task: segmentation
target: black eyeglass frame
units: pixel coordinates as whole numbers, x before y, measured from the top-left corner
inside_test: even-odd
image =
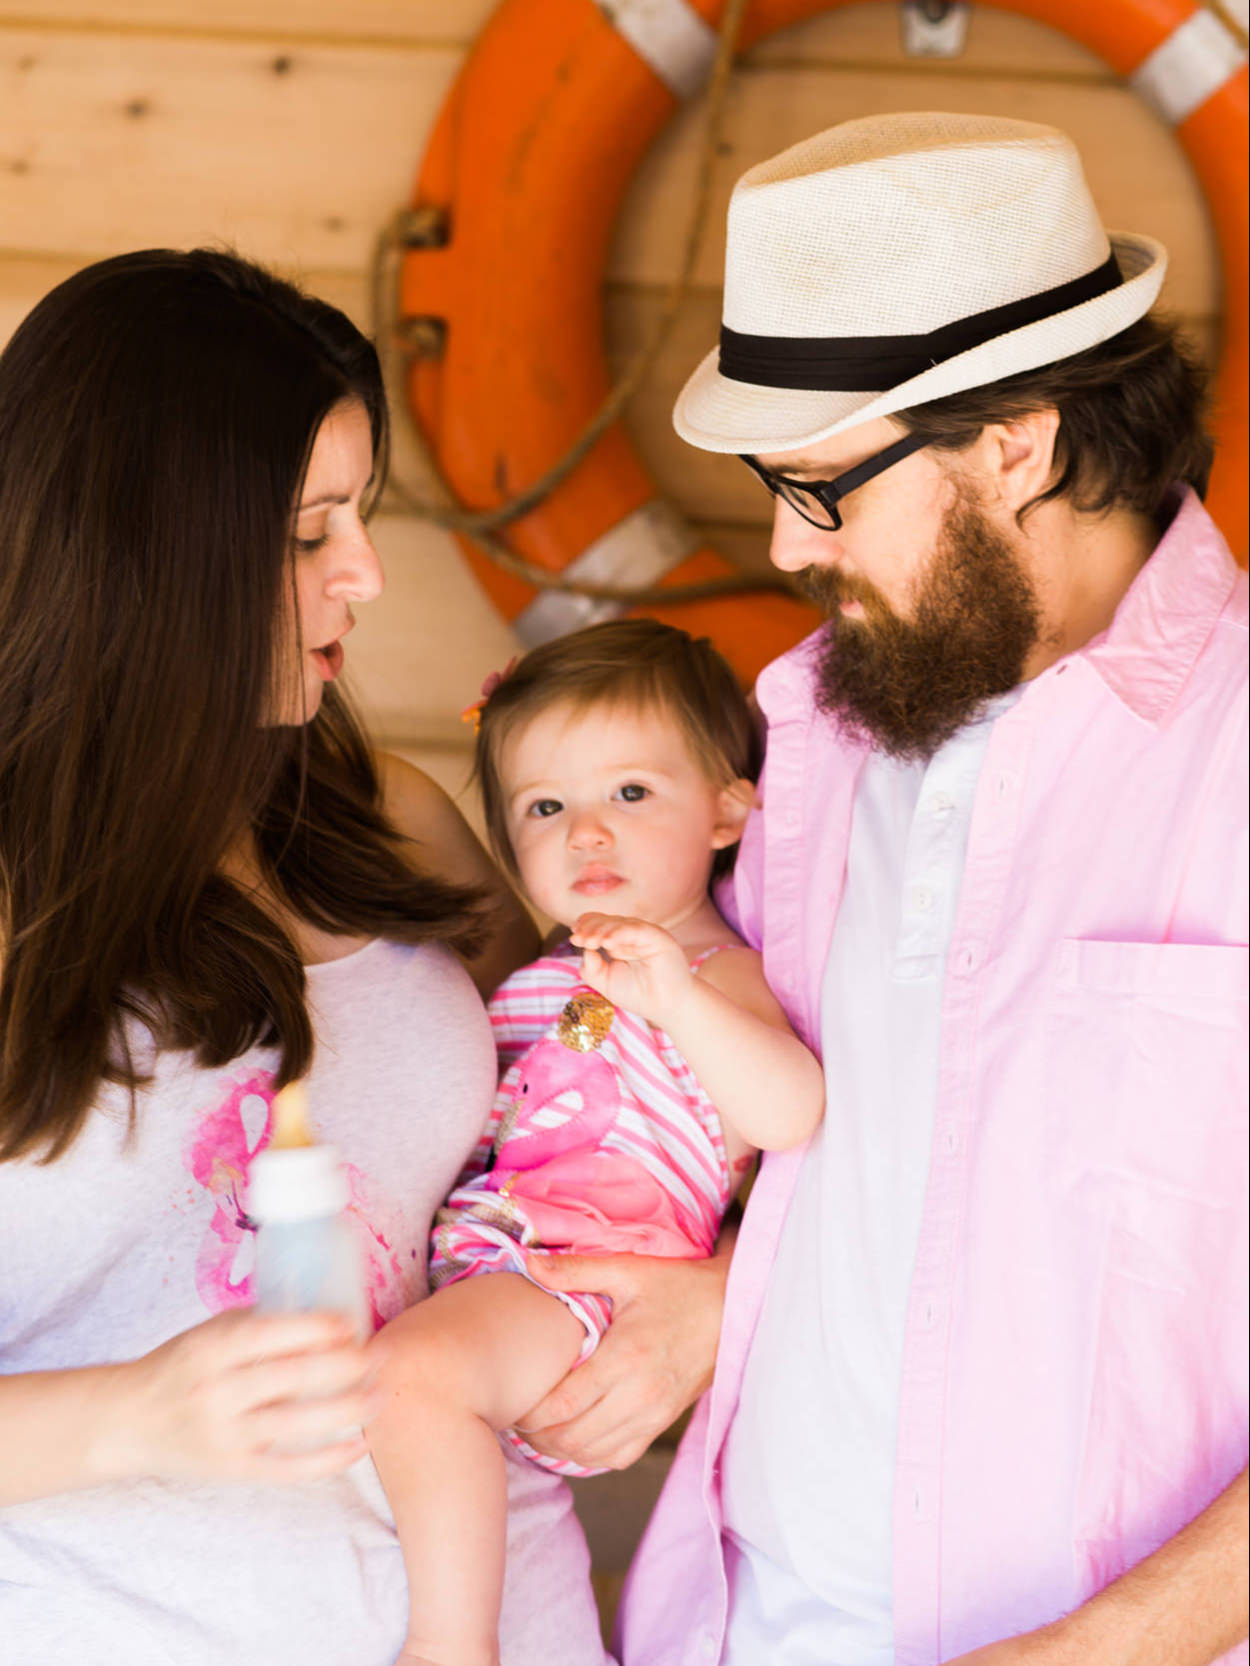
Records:
[[[740,454],[740,458],[774,496],[780,497],[804,519],[821,530],[839,531],[843,524],[839,504],[848,494],[930,442],[917,435],[907,435],[853,468],[829,480],[803,481],[770,471],[749,454]],[[829,516],[829,522],[819,520],[801,506],[793,494],[804,494],[815,499]]]

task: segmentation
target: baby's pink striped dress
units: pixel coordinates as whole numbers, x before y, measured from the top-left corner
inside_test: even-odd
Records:
[[[527,1276],[524,1255],[532,1250],[604,1254],[623,1252],[690,1258],[710,1255],[732,1189],[720,1119],[688,1065],[663,1031],[599,996],[579,978],[579,956],[569,951],[544,957],[510,976],[493,997],[488,1008],[503,1075],[487,1126],[435,1224],[429,1276],[435,1287],[477,1274],[506,1271]],[[581,1321],[587,1333],[580,1359],[590,1356],[610,1321],[611,1303],[599,1295],[555,1293]],[[538,1454],[511,1430],[507,1437],[532,1460],[566,1475],[589,1472]],[[693,962],[695,970],[717,950],[712,948]]]

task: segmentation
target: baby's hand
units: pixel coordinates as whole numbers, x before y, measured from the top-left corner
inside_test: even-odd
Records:
[[[664,1028],[688,994],[693,976],[685,953],[670,934],[661,927],[639,919],[587,912],[577,919],[569,942],[583,949],[581,975],[586,982],[612,1002]]]

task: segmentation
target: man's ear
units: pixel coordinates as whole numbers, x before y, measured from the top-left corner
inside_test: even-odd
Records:
[[[712,849],[722,849],[732,845],[740,839],[749,813],[758,804],[755,784],[746,778],[738,778],[721,790],[718,800],[716,824],[713,831]]]
[[[985,462],[996,482],[1001,502],[1013,514],[1046,490],[1053,476],[1055,457],[1055,444],[1060,420],[1058,411],[1051,407],[1028,413],[1013,421],[990,425],[981,436],[986,448]]]

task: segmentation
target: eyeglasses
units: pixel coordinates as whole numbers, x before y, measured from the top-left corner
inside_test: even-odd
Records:
[[[806,521],[823,530],[838,531],[843,524],[839,506],[840,500],[885,470],[929,443],[917,435],[908,435],[851,469],[830,480],[802,481],[768,470],[751,455],[742,454],[741,459],[756,475],[773,495],[780,498]]]

